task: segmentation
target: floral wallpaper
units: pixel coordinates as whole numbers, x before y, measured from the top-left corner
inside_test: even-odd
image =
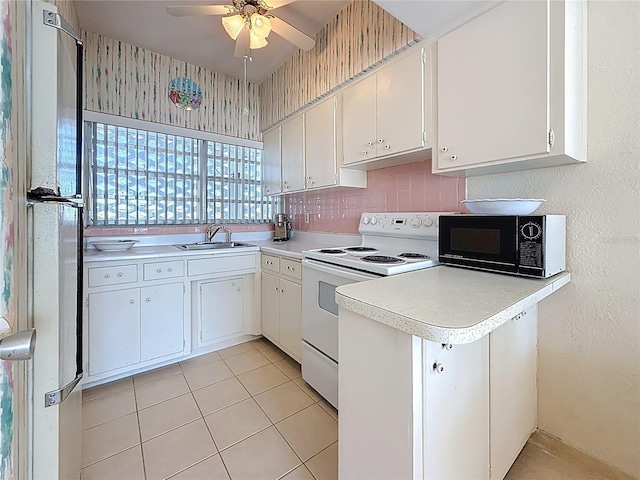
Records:
[[[352,78],[368,70],[374,65],[401,49],[413,43],[418,39],[417,35],[405,25],[369,0],[355,0],[347,6],[326,26],[315,37],[316,43],[314,48],[307,52],[298,49],[290,59],[259,86],[261,127],[264,131],[296,111]]]
[[[101,35],[85,32],[84,36],[85,50],[85,89],[86,95],[85,108],[88,110],[227,135],[249,139],[258,140],[260,134],[257,86],[249,84],[248,91],[249,115],[243,115],[238,106],[243,104],[244,81],[118,41]],[[198,110],[186,111],[175,106],[168,97],[171,80],[184,76],[202,88],[202,100]]]

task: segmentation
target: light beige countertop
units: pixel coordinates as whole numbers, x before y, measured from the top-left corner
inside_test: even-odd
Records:
[[[571,276],[569,272],[564,272],[544,280],[490,273],[445,266],[439,266],[418,271],[341,286],[336,289],[336,299],[339,306],[346,309],[410,334],[435,342],[457,344],[471,343],[486,335],[523,311],[570,282]]]
[[[84,252],[84,263],[107,261],[133,260],[144,259],[157,259],[180,256],[200,256],[207,255],[236,253],[236,254],[259,251],[261,249],[256,243],[249,246],[223,249],[201,250],[183,250],[173,245],[141,246],[136,246],[124,251],[99,251],[95,249],[91,249]]]

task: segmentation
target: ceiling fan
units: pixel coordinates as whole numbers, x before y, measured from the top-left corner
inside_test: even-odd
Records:
[[[303,50],[310,50],[315,44],[315,40],[286,22],[273,15],[270,11],[293,2],[294,0],[231,0],[231,5],[228,0],[214,0],[212,5],[166,6],[167,13],[177,16],[224,15],[221,22],[229,36],[236,41],[234,56],[240,58],[250,57],[250,51],[261,48],[267,45],[267,36],[272,31]]]

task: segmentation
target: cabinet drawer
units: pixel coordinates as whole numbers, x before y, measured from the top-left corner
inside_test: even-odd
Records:
[[[204,259],[188,260],[188,275],[191,276],[206,274],[214,274],[232,271],[256,269],[256,255],[233,255],[231,256],[224,256]]]
[[[301,280],[302,275],[301,264],[300,262],[290,260],[282,258],[280,261],[280,272],[284,275],[292,277]]]
[[[262,269],[271,271],[275,272],[279,272],[279,264],[280,260],[279,257],[268,255],[262,254]]]
[[[137,265],[125,265],[121,266],[99,267],[93,268],[89,268],[89,281],[88,283],[89,287],[95,287],[112,285],[137,282],[138,276]]]
[[[144,280],[154,280],[159,279],[179,277],[184,274],[184,263],[181,259],[180,261],[145,263],[143,269]]]

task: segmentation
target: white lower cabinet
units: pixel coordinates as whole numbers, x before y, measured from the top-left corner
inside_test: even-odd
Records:
[[[537,310],[535,305],[517,319],[512,320],[476,342],[462,345],[450,345],[431,342],[341,308],[339,312],[339,399],[340,411],[339,434],[339,477],[354,479],[396,479],[400,478],[447,479],[503,479],[536,425],[536,352]]]
[[[263,268],[261,293],[262,301],[262,333],[266,337],[298,362],[301,362],[301,346],[302,342],[301,333],[302,304],[301,265],[300,261],[269,255],[262,254],[262,261]]]
[[[244,280],[241,276],[236,278],[217,280],[200,283],[198,295],[199,301],[199,345],[204,345],[234,334],[241,334],[244,329],[244,306],[245,302],[244,295]]]
[[[147,361],[173,354],[182,353],[185,347],[184,330],[184,284],[176,283],[141,288],[140,347],[141,362]]]

